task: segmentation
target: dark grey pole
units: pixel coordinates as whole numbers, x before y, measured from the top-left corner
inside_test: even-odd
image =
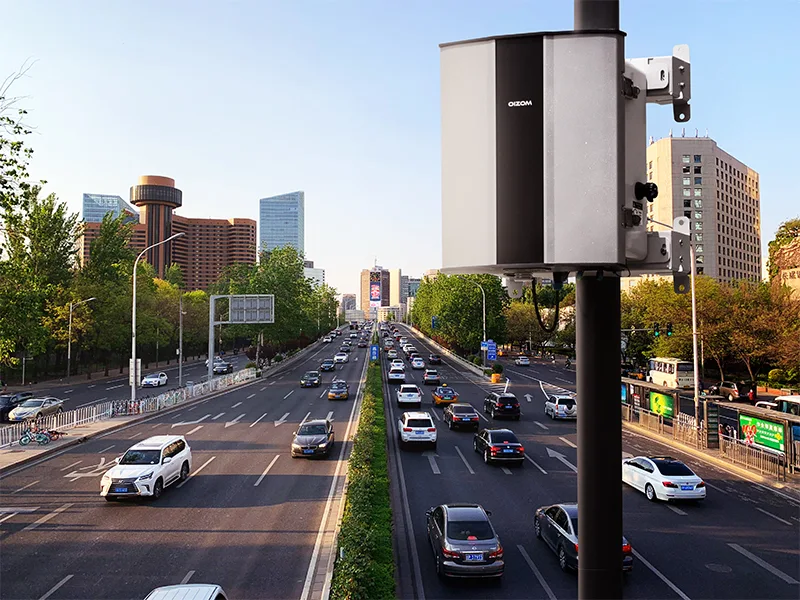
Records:
[[[619,0],[574,0],[574,30],[619,30]]]

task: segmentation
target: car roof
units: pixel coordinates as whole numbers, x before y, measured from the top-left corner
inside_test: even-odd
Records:
[[[672,457],[666,456],[646,456],[643,458],[647,458],[653,462],[658,465],[663,464],[673,463],[677,463],[684,464],[683,462],[678,459]]]
[[[328,421],[326,419],[322,418],[317,418],[319,419],[309,419],[300,424],[302,425],[300,426],[307,425],[327,425]]]
[[[575,396],[574,396],[567,394],[552,394],[550,397],[553,399],[567,399],[576,400]]]
[[[403,413],[403,417],[404,416],[409,419],[414,418],[427,418],[433,420],[430,414],[426,412],[418,411],[408,411]]]
[[[220,586],[213,584],[183,584],[181,585],[162,586],[152,591],[144,600],[214,600],[219,593],[224,593]]]
[[[184,439],[183,436],[173,435],[160,435],[156,436],[153,436],[137,443],[133,445],[130,449],[160,449],[176,441]]]
[[[449,520],[456,521],[475,521],[477,520],[488,521],[488,516],[480,505],[474,504],[450,504],[444,506],[446,512]]]
[[[322,361],[323,363],[328,362],[330,362],[334,359],[330,358],[326,358]]]
[[[477,411],[471,404],[467,403],[454,403],[449,405],[450,409],[463,408],[467,408],[473,411],[477,412]]]
[[[566,504],[561,504],[555,505],[562,508],[567,514],[571,519],[578,519],[578,503],[564,503]]]

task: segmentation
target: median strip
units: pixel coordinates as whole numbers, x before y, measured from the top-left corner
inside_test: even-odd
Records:
[[[347,493],[338,541],[339,551],[333,574],[330,593],[331,599],[395,599],[395,588],[392,540],[392,513],[390,503],[386,442],[386,420],[384,411],[381,370],[379,364],[371,364],[368,369],[358,429],[349,461]]]

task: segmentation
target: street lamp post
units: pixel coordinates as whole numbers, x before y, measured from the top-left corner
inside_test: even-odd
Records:
[[[131,353],[130,375],[131,395],[131,401],[136,401],[136,395],[137,382],[136,371],[136,303],[137,281],[137,272],[138,262],[147,251],[184,235],[184,233],[180,232],[147,247],[139,254],[134,262],[132,277],[133,281],[132,286],[132,330]]]
[[[693,356],[693,371],[695,422],[696,427],[699,429],[700,425],[699,404],[699,376],[698,353],[698,334],[697,319],[696,288],[695,284],[696,276],[696,253],[694,243],[690,242],[691,296],[692,320]]]
[[[179,297],[179,347],[178,351],[179,369],[179,387],[183,386],[182,385],[183,357],[183,318],[184,314],[183,307],[183,293],[181,290]]]
[[[478,283],[473,281],[473,283],[480,289],[482,296],[482,306],[483,328],[483,338],[484,346],[487,341],[486,330],[486,297],[484,289],[482,285]],[[483,367],[486,368],[486,360],[487,348],[482,349]]]
[[[73,309],[78,306],[82,304],[90,302],[96,299],[95,297],[93,297],[77,302],[70,302],[69,307],[68,341],[67,370],[67,378],[71,377],[71,337],[73,314]]]

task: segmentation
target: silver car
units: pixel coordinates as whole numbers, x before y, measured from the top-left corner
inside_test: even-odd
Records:
[[[504,572],[504,553],[502,545],[489,519],[490,513],[477,504],[447,504],[432,508],[427,511],[427,533],[434,555],[436,572],[441,577],[501,577]]]

